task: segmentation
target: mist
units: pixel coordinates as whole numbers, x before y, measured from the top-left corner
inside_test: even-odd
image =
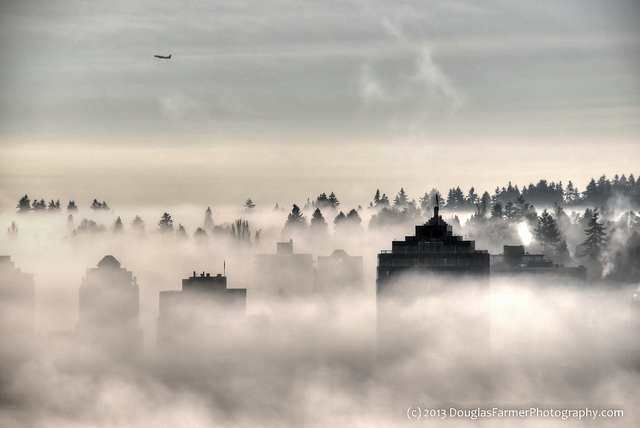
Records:
[[[492,278],[488,288],[470,281],[433,277],[430,287],[437,290],[427,297],[383,299],[376,296],[376,255],[425,221],[428,212],[393,226],[370,227],[375,210],[359,210],[361,222],[344,225],[337,233],[332,224],[340,210],[322,209],[329,230],[322,240],[284,227],[290,208],[247,211],[232,207],[211,207],[211,224],[207,225],[206,206],[187,205],[164,208],[113,209],[106,211],[79,209],[69,224],[68,213],[0,214],[0,224],[9,226],[15,220],[18,232],[2,236],[0,250],[23,272],[35,275],[35,317],[32,335],[3,332],[0,425],[9,427],[276,426],[403,426],[413,423],[448,424],[450,409],[492,408],[519,409],[539,408],[623,410],[625,416],[594,421],[543,417],[514,418],[455,418],[455,426],[635,426],[640,422],[634,400],[640,393],[640,315],[631,300],[637,284],[627,283],[612,287],[602,280],[592,280],[587,287],[532,279]],[[136,358],[120,359],[106,353],[96,342],[73,339],[79,321],[78,294],[84,277],[108,254],[134,275],[139,291],[139,326],[143,333],[142,351]],[[265,278],[280,272],[260,269],[260,255],[276,255],[279,242],[290,243],[293,254],[308,254],[316,273],[322,258],[341,248],[350,256],[362,256],[362,275],[359,280],[305,293],[270,288]],[[181,280],[206,274],[227,276],[227,289],[247,289],[244,311],[186,301],[194,320],[215,320],[168,333],[177,340],[169,350],[158,347],[159,293],[181,290]],[[462,227],[453,234],[469,233],[477,237],[476,248],[499,252],[498,244],[483,237],[460,212]],[[446,409],[447,418],[417,422],[408,418],[408,409]],[[173,219],[173,232],[161,234],[158,223],[166,211]],[[519,244],[516,224],[503,244]],[[8,318],[19,324],[24,314],[12,310]],[[408,279],[404,289],[420,286],[419,279]],[[132,226],[137,215],[144,221],[144,228]],[[300,276],[289,280],[303,284],[310,279]],[[302,210],[308,222],[314,210]],[[123,230],[113,232],[118,217]],[[247,223],[236,228],[238,218]]]

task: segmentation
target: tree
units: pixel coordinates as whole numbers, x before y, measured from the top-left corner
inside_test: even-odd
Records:
[[[362,220],[357,210],[353,209],[352,208],[347,214],[345,218],[346,223],[352,226],[357,226],[361,225],[362,221]]]
[[[194,233],[194,238],[195,240],[200,242],[205,241],[207,240],[208,236],[207,232],[202,228],[198,227]]]
[[[245,211],[249,212],[253,212],[255,205],[252,201],[251,198],[248,198],[245,203]]]
[[[566,265],[571,263],[571,258],[566,241],[563,238],[560,242],[555,252],[554,257],[555,262],[562,265]]]
[[[314,212],[310,221],[310,226],[309,231],[311,235],[318,236],[328,235],[328,225],[321,212],[318,207]]]
[[[564,191],[564,202],[569,205],[572,204],[579,202],[580,198],[580,193],[577,188],[575,188],[572,182],[573,181],[569,181]]]
[[[535,231],[535,235],[542,248],[544,254],[550,255],[554,255],[557,253],[561,240],[561,234],[553,217],[549,213],[545,208],[540,217],[538,217],[538,223]]]
[[[446,202],[446,210],[455,210],[460,209],[464,207],[465,201],[464,194],[459,186],[454,189],[452,188],[449,190]]]
[[[118,216],[114,224],[113,232],[116,233],[121,233],[123,230],[123,224],[121,220],[120,216]]]
[[[60,209],[60,204],[59,199],[56,203],[52,200],[51,200],[48,206],[48,210],[51,211],[59,211]]]
[[[144,232],[145,224],[143,220],[137,214],[131,224],[132,229],[136,231],[136,232],[140,234]]]
[[[171,215],[165,212],[161,218],[161,219],[158,224],[160,228],[160,232],[165,233],[172,233],[173,231],[173,220],[171,219]]]
[[[585,246],[585,249],[582,255],[588,257],[593,260],[597,260],[602,252],[602,249],[606,241],[606,234],[604,224],[598,222],[599,215],[596,208],[595,209],[588,224],[588,228],[584,230],[587,237],[585,241],[581,244]]]
[[[73,212],[78,210],[78,209],[74,201],[72,200],[70,200],[68,205],[67,207],[67,211]]]
[[[7,230],[7,234],[10,238],[14,238],[17,237],[18,233],[18,228],[15,221],[12,221],[11,227],[8,227]]]
[[[30,200],[26,194],[19,200],[17,207],[20,213],[29,212],[31,209],[31,204]]]
[[[380,201],[380,192],[378,188],[375,193],[373,201],[373,205],[377,207],[379,205]]]
[[[103,201],[102,203],[98,202],[95,198],[90,208],[94,210],[102,210],[106,211],[110,210],[110,209],[106,202]]]
[[[46,210],[47,205],[43,198],[40,201],[34,200],[32,204],[32,209],[35,211],[42,211]]]
[[[305,231],[307,227],[306,219],[304,217],[299,207],[295,204],[294,204],[291,212],[288,216],[284,226],[283,233],[294,234],[300,233]]]
[[[203,227],[206,230],[210,230],[213,228],[214,224],[212,217],[212,212],[210,207],[209,206],[205,212],[205,217]]]
[[[340,205],[340,203],[337,198],[333,191],[331,193],[328,198],[328,201],[332,210],[337,210]]]
[[[492,219],[503,219],[505,215],[503,208],[502,203],[498,201],[493,206],[491,210],[491,214],[490,214]]]
[[[233,225],[232,223],[231,232],[233,237],[239,241],[250,242],[251,234],[249,224],[247,220],[237,219]]]
[[[338,215],[335,217],[334,222],[334,226],[336,229],[337,230],[344,222],[346,218],[345,214],[341,211],[340,211]]]
[[[176,236],[181,239],[187,239],[187,234],[185,229],[183,225],[181,224],[179,224],[178,229],[176,232]]]
[[[475,207],[480,201],[478,194],[475,191],[474,187],[471,187],[466,198],[466,202],[467,206],[471,207]]]
[[[408,202],[408,198],[403,188],[401,188],[394,200],[394,207],[403,208],[407,206]]]

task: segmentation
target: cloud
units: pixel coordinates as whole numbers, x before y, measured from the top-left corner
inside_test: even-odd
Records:
[[[357,82],[358,93],[364,105],[364,114],[386,121],[389,126],[400,132],[424,133],[431,127],[437,126],[436,119],[453,115],[464,105],[464,96],[456,87],[452,80],[434,60],[431,50],[425,46],[417,52],[413,52],[406,57],[396,57],[390,60],[361,64]]]

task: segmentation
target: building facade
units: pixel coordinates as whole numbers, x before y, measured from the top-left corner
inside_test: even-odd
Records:
[[[552,261],[546,260],[544,254],[531,254],[525,251],[525,247],[522,245],[515,246],[503,245],[503,254],[491,255],[491,278],[543,279],[545,284],[586,285],[586,266],[568,267],[555,264]]]
[[[364,288],[363,273],[363,256],[351,256],[343,250],[335,250],[329,257],[318,256],[317,261],[316,291],[321,292],[337,292],[345,290],[361,290]]]
[[[475,249],[475,242],[465,240],[461,237],[453,234],[452,227],[439,216],[438,207],[435,207],[433,217],[423,225],[415,226],[415,236],[406,236],[404,241],[393,241],[391,250],[383,251],[378,254],[377,279],[377,291],[378,295],[384,294],[390,287],[404,280],[408,280],[420,288],[420,284],[415,284],[422,282],[427,289],[421,291],[429,292],[430,288],[427,279],[433,275],[439,275],[465,277],[488,284],[490,271],[490,260],[488,251],[479,251]]]
[[[98,263],[98,267],[87,269],[79,291],[79,320],[76,330],[79,338],[84,344],[106,353],[110,358],[116,361],[133,361],[138,359],[142,356],[143,340],[142,330],[139,325],[139,290],[137,282],[131,271],[126,270],[114,256],[107,255]]]
[[[174,373],[184,376],[210,373],[213,368],[221,369],[227,364],[232,364],[247,355],[248,351],[255,342],[255,335],[259,329],[255,328],[256,321],[246,315],[246,289],[233,289],[227,287],[227,277],[220,274],[213,276],[204,272],[198,275],[194,270],[192,277],[182,280],[182,290],[163,291],[159,293],[159,316],[157,322],[157,350],[159,363]]]
[[[312,293],[314,289],[314,271],[312,254],[294,254],[293,241],[288,242],[277,242],[277,254],[261,254],[256,256],[257,270],[257,278],[256,291],[265,298],[286,298],[287,296],[306,295]]]

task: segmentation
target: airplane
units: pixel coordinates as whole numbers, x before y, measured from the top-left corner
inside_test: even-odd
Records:
[[[171,53],[169,56],[155,55],[154,56],[155,58],[164,59],[171,59]]]

